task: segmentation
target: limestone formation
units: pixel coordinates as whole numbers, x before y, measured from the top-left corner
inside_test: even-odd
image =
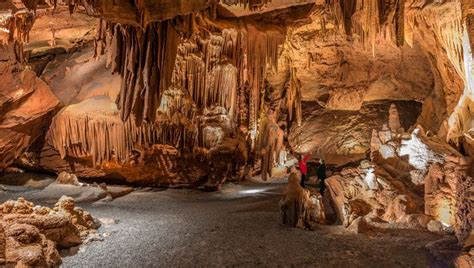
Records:
[[[20,156],[39,138],[44,135],[44,128],[48,127],[48,122],[59,105],[59,101],[50,90],[49,87],[32,72],[28,71],[17,72],[7,67],[0,75],[0,79],[2,83],[0,94],[0,169],[5,168],[11,164],[14,160]]]
[[[280,201],[279,205],[280,207],[283,225],[284,224],[288,226],[308,229],[312,229],[314,224],[319,223],[325,223],[325,214],[321,196],[317,194],[312,195],[309,190],[305,189],[300,186],[300,181],[296,172],[292,172],[288,179],[288,184],[283,197]]]
[[[79,208],[75,207],[74,200],[68,197],[62,197],[58,202],[53,209],[45,207],[36,206],[22,198],[15,201],[10,200],[0,205],[0,260],[2,265],[11,266],[34,267],[57,267],[61,262],[61,258],[57,250],[79,245],[87,236],[91,232],[99,226],[90,214]]]
[[[126,1],[122,0],[66,1],[7,0],[0,3],[0,172],[12,167],[58,174],[58,182],[80,187],[79,179],[129,183],[135,186],[184,187],[219,190],[224,182],[257,176],[266,182],[290,164],[296,154],[315,152],[326,161],[332,175],[327,181],[328,192],[339,220],[354,233],[371,232],[382,226],[427,228],[437,232],[454,231],[459,244],[465,244],[472,231],[472,197],[474,141],[474,63],[472,54],[474,41],[474,4],[468,0],[436,1],[414,0],[158,0]],[[53,267],[59,263],[51,241],[68,246],[81,241],[76,236],[51,238],[42,226],[18,221],[13,226],[0,224],[0,262]],[[284,222],[290,226],[309,227],[315,222],[325,222],[321,197],[299,187],[293,173],[281,205]],[[51,215],[60,217],[68,227],[86,231],[93,227],[90,215],[74,207],[73,200],[63,197]],[[5,205],[24,209],[34,219],[48,215],[29,209],[31,204],[22,200]],[[130,190],[114,192],[112,187],[101,186],[100,194],[111,200]],[[458,262],[469,265],[465,256],[472,254],[465,249]],[[15,250],[5,252],[5,243]]]
[[[347,226],[360,217],[372,224],[380,222],[398,223],[415,227],[426,227],[431,231],[442,234],[446,228],[454,229],[460,243],[464,243],[472,231],[472,220],[473,202],[467,197],[472,195],[472,185],[473,179],[470,173],[471,159],[464,157],[454,150],[433,137],[427,137],[421,129],[416,129],[410,134],[399,132],[401,128],[394,128],[390,130],[384,126],[380,131],[373,130],[371,144],[372,163],[362,162],[358,168],[345,168],[340,173],[327,179],[332,201],[336,208],[336,213],[343,224]],[[420,189],[417,185],[424,185],[423,196],[420,196]],[[393,119],[393,109],[390,109],[389,120]],[[391,153],[387,153],[388,148],[392,148]]]
[[[445,163],[432,165],[425,179],[425,213],[430,216],[448,226],[453,226],[460,242],[465,241],[470,235],[472,231],[473,220],[474,202],[468,197],[473,195],[472,188],[473,180],[469,172],[468,166],[472,163],[468,162],[463,157],[445,157]]]
[[[64,171],[60,173],[57,178],[56,181],[58,184],[65,184],[77,186],[81,186],[80,185],[79,181],[76,175],[67,173],[67,172]]]

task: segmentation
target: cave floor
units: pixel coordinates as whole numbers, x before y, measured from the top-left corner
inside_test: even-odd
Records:
[[[220,193],[203,192],[191,190],[164,190],[148,188],[138,188],[132,193],[109,202],[99,201],[77,204],[104,221],[114,219],[116,223],[102,226],[99,231],[105,237],[103,241],[95,241],[81,246],[76,254],[63,257],[63,267],[208,267],[237,266],[241,267],[272,266],[349,267],[422,267],[433,266],[424,245],[441,237],[425,231],[405,230],[392,230],[373,236],[348,234],[341,226],[321,226],[318,230],[310,231],[289,228],[281,225],[278,204],[284,185],[280,184],[260,184],[248,183],[243,185],[227,184]],[[51,202],[18,188],[14,193],[0,194],[0,201],[23,196],[38,204],[51,206]]]

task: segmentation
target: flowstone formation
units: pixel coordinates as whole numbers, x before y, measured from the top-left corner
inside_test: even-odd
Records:
[[[89,213],[75,206],[74,199],[64,196],[62,196],[52,209],[46,207],[36,206],[32,203],[20,198],[16,201],[8,201],[0,205],[0,265],[20,267],[58,267],[61,263],[61,259],[58,250],[80,245],[86,237],[100,226],[92,217]]]

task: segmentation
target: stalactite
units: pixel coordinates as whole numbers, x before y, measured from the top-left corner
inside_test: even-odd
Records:
[[[405,16],[405,0],[392,0],[388,1],[370,0],[329,0],[325,3],[331,8],[332,13],[335,17],[338,24],[342,26],[348,36],[357,35],[362,43],[370,47],[375,56],[376,41],[378,37],[383,37],[391,41],[398,46],[403,46],[405,42],[404,30]]]
[[[245,38],[247,42],[246,49],[246,62],[242,63],[244,68],[239,69],[247,73],[239,76],[246,78],[240,83],[248,84],[250,92],[249,96],[250,100],[249,107],[249,131],[252,133],[256,133],[258,128],[258,118],[260,113],[263,83],[266,77],[267,69],[269,65],[275,72],[278,65],[278,59],[279,53],[278,46],[284,42],[284,38],[281,33],[273,31],[266,31],[264,34],[252,25],[248,25],[246,31],[247,36]]]
[[[81,155],[88,151],[96,164],[109,161],[114,157],[121,161],[126,161],[134,142],[140,143],[137,138],[130,139],[129,136],[141,137],[140,133],[151,133],[143,139],[146,143],[149,136],[153,137],[152,142],[168,144],[184,150],[189,150],[197,146],[208,146],[215,141],[202,138],[210,131],[220,131],[220,126],[210,129],[205,127],[206,120],[231,120],[230,126],[237,126],[250,132],[250,139],[255,145],[258,133],[261,144],[256,145],[268,152],[263,155],[267,172],[272,167],[282,145],[283,134],[276,123],[269,124],[263,123],[259,125],[265,81],[267,72],[277,72],[280,45],[286,40],[280,28],[268,29],[259,29],[251,25],[243,27],[237,24],[223,24],[209,20],[203,13],[175,20],[152,23],[142,30],[133,27],[116,24],[100,25],[96,41],[99,56],[101,51],[99,42],[106,42],[109,48],[107,52],[107,64],[114,73],[119,73],[122,77],[122,85],[117,101],[120,117],[128,128],[123,130],[124,139],[131,142],[122,150],[112,149],[119,146],[97,131],[101,141],[100,146],[83,148],[76,150],[76,143],[62,140],[57,133],[52,140],[58,140],[54,146],[63,149],[61,155]],[[98,124],[96,128],[111,130],[112,126]],[[300,101],[296,101],[297,118],[300,118]],[[294,75],[294,84],[295,92],[300,92]],[[90,142],[91,137],[86,137],[80,144]],[[134,119],[139,124],[131,124]],[[209,115],[204,111],[213,111]]]
[[[208,100],[208,102],[224,107],[228,110],[230,117],[233,118],[236,112],[235,107],[236,109],[237,87],[237,69],[233,64],[227,63],[229,64],[219,65],[212,69],[210,73]]]
[[[9,23],[9,38],[8,42],[13,44],[14,53],[16,58],[17,62],[21,63],[25,63],[26,59],[25,60],[24,54],[23,47],[25,43],[28,43],[29,39],[29,33],[33,25],[35,20],[35,16],[33,12],[23,10],[16,13],[10,18]]]
[[[109,62],[111,63],[112,72],[118,72],[122,77],[122,83],[117,102],[122,120],[127,121],[131,112],[139,125],[142,121],[153,122],[155,118],[155,112],[158,105],[161,92],[169,87],[171,83],[171,77],[177,51],[176,49],[180,41],[178,34],[173,26],[174,21],[163,21],[149,24],[144,31],[140,29],[130,26],[115,25],[111,42],[111,49]]]
[[[377,36],[381,29],[379,18],[379,5],[378,0],[365,0],[357,2],[356,7],[356,12],[352,19],[352,25],[356,26],[355,31],[359,36],[364,44],[370,45],[372,50],[373,55],[375,55],[375,44]]]
[[[208,28],[218,28],[222,26],[203,19],[200,24],[195,25],[199,30],[188,41],[184,41],[178,48],[176,63],[172,81],[173,85],[186,89],[196,104],[198,108],[203,109],[216,105],[225,107],[228,111],[232,118],[246,124],[243,128],[248,128],[256,134],[258,126],[258,120],[262,87],[268,68],[276,70],[278,58],[278,47],[284,42],[284,35],[276,31],[263,31],[251,26],[243,28],[226,28],[220,29],[219,33],[209,33]]]
[[[339,20],[343,24],[345,31],[347,35],[352,35],[353,28],[352,25],[352,17],[354,14],[356,10],[356,6],[357,0],[330,0],[333,1],[333,5],[336,5],[335,10],[337,15],[337,12],[341,12],[342,14],[338,16]]]
[[[257,10],[261,8],[268,3],[272,2],[270,1],[272,0],[222,0],[223,3],[227,5],[239,5],[254,11],[255,10]]]
[[[97,24],[96,35],[94,39],[94,58],[98,59],[99,57],[105,53],[105,50],[107,45],[107,41],[109,37],[110,33],[110,29],[112,25],[101,19],[100,19]]]
[[[406,16],[406,22],[410,27],[415,28],[421,20],[434,32],[437,40],[445,50],[450,61],[459,75],[464,76],[465,75],[464,66],[462,37],[463,33],[461,5],[456,3],[453,15],[450,20],[433,20],[431,18],[440,16],[438,9],[429,9],[422,13],[416,13],[412,12]]]
[[[399,46],[403,46],[405,43],[405,0],[398,0],[397,3],[394,21],[395,19],[395,28],[396,44]]]
[[[300,91],[301,86],[299,81],[296,75],[296,68],[292,67],[290,73],[290,79],[286,98],[287,102],[288,115],[290,120],[296,119],[298,126],[301,126],[302,120],[302,112],[301,101],[302,103],[301,89]]]
[[[94,165],[100,165],[105,162],[114,161],[122,164],[129,161],[133,151],[138,146],[149,146],[153,144],[165,144],[172,145],[182,150],[192,150],[195,144],[196,132],[188,118],[178,111],[159,123],[144,123],[137,127],[131,118],[125,122],[120,121],[117,110],[107,111],[100,110],[104,106],[110,106],[109,102],[99,102],[92,100],[91,103],[82,103],[68,107],[55,116],[47,135],[48,142],[57,149],[63,160],[66,156],[78,158],[86,158],[90,157]],[[97,107],[98,111],[79,113],[81,107]]]

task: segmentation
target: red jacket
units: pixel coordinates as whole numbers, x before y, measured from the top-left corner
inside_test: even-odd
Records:
[[[308,155],[307,155],[302,159],[298,162],[300,170],[301,173],[305,175],[307,174],[307,166],[306,162],[308,161],[311,156],[309,153]]]

